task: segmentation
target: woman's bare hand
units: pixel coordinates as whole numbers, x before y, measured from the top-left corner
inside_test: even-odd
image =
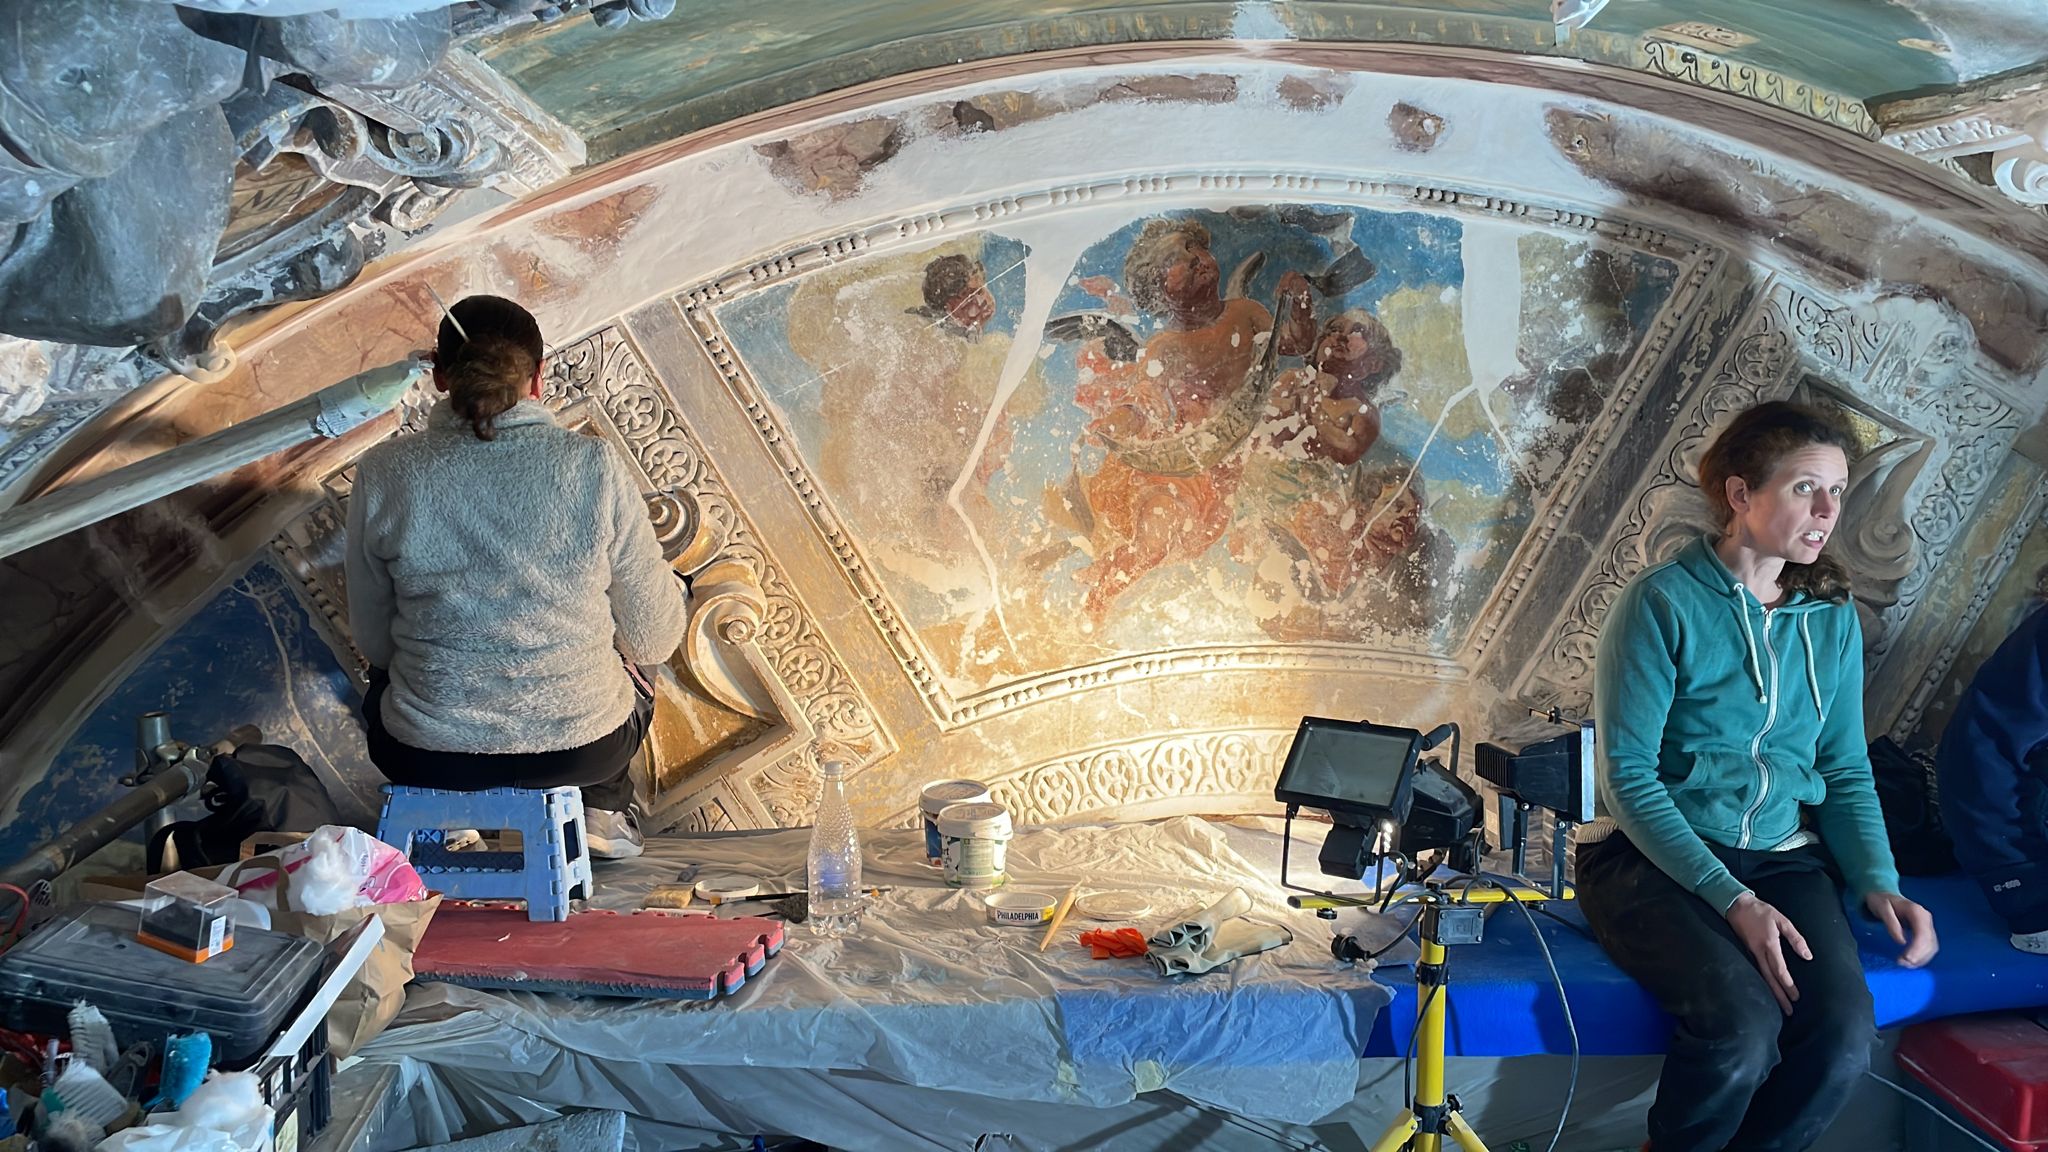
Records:
[[[1939,946],[1931,914],[1927,909],[1902,895],[1894,893],[1871,893],[1865,897],[1865,906],[1880,923],[1884,924],[1893,940],[1906,948],[1897,961],[1904,967],[1915,968],[1922,966],[1936,954]]]
[[[1791,921],[1774,907],[1758,898],[1753,892],[1744,892],[1725,912],[1726,919],[1752,957],[1785,1014],[1790,1015],[1799,995],[1785,959],[1785,949],[1789,948],[1802,959],[1810,961],[1813,954]]]

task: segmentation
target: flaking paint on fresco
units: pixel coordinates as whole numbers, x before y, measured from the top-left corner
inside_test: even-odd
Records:
[[[1421,213],[1286,203],[1171,212],[1131,220],[1081,247],[1070,267],[1026,269],[1047,256],[998,234],[834,267],[723,306],[717,316],[897,610],[954,691],[973,692],[1102,657],[1210,644],[1335,643],[1439,654],[1454,653],[1674,284],[1674,264],[1579,237]],[[1026,309],[1026,270],[1060,276],[1049,309]]]

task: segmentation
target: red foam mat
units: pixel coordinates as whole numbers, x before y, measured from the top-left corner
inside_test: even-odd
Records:
[[[1904,1031],[1894,1057],[1901,1067],[1976,1123],[1993,1142],[2013,1152],[2048,1150],[2048,1029],[2028,1015],[1994,1014],[1948,1018],[1910,1026]]]
[[[645,911],[626,914],[597,910],[573,913],[563,922],[530,921],[523,907],[442,906],[434,917],[413,957],[416,977],[479,988],[563,992],[567,994],[673,999],[712,999],[736,990],[780,950],[784,940],[784,924],[757,916],[726,919]]]

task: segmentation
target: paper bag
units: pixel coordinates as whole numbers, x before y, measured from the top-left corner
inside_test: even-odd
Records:
[[[380,1033],[403,1008],[406,984],[414,977],[413,954],[442,898],[439,893],[431,893],[423,900],[365,906],[327,915],[314,915],[290,909],[290,878],[273,855],[241,862],[239,875],[266,865],[280,873],[279,908],[272,913],[273,930],[300,935],[325,945],[352,930],[365,916],[374,915],[383,921],[385,932],[360,973],[335,1003],[328,1016],[328,1042],[336,1061],[345,1058]]]

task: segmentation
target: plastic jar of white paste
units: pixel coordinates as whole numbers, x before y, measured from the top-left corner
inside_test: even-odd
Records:
[[[931,782],[923,788],[920,798],[920,807],[928,862],[936,867],[942,863],[942,846],[937,824],[938,815],[947,807],[955,804],[988,803],[993,799],[986,785],[975,780],[958,779]]]
[[[998,887],[1005,882],[1005,856],[1012,833],[1011,817],[1002,805],[990,802],[955,804],[943,809],[936,823],[941,841],[943,876],[947,886],[978,889]]]

